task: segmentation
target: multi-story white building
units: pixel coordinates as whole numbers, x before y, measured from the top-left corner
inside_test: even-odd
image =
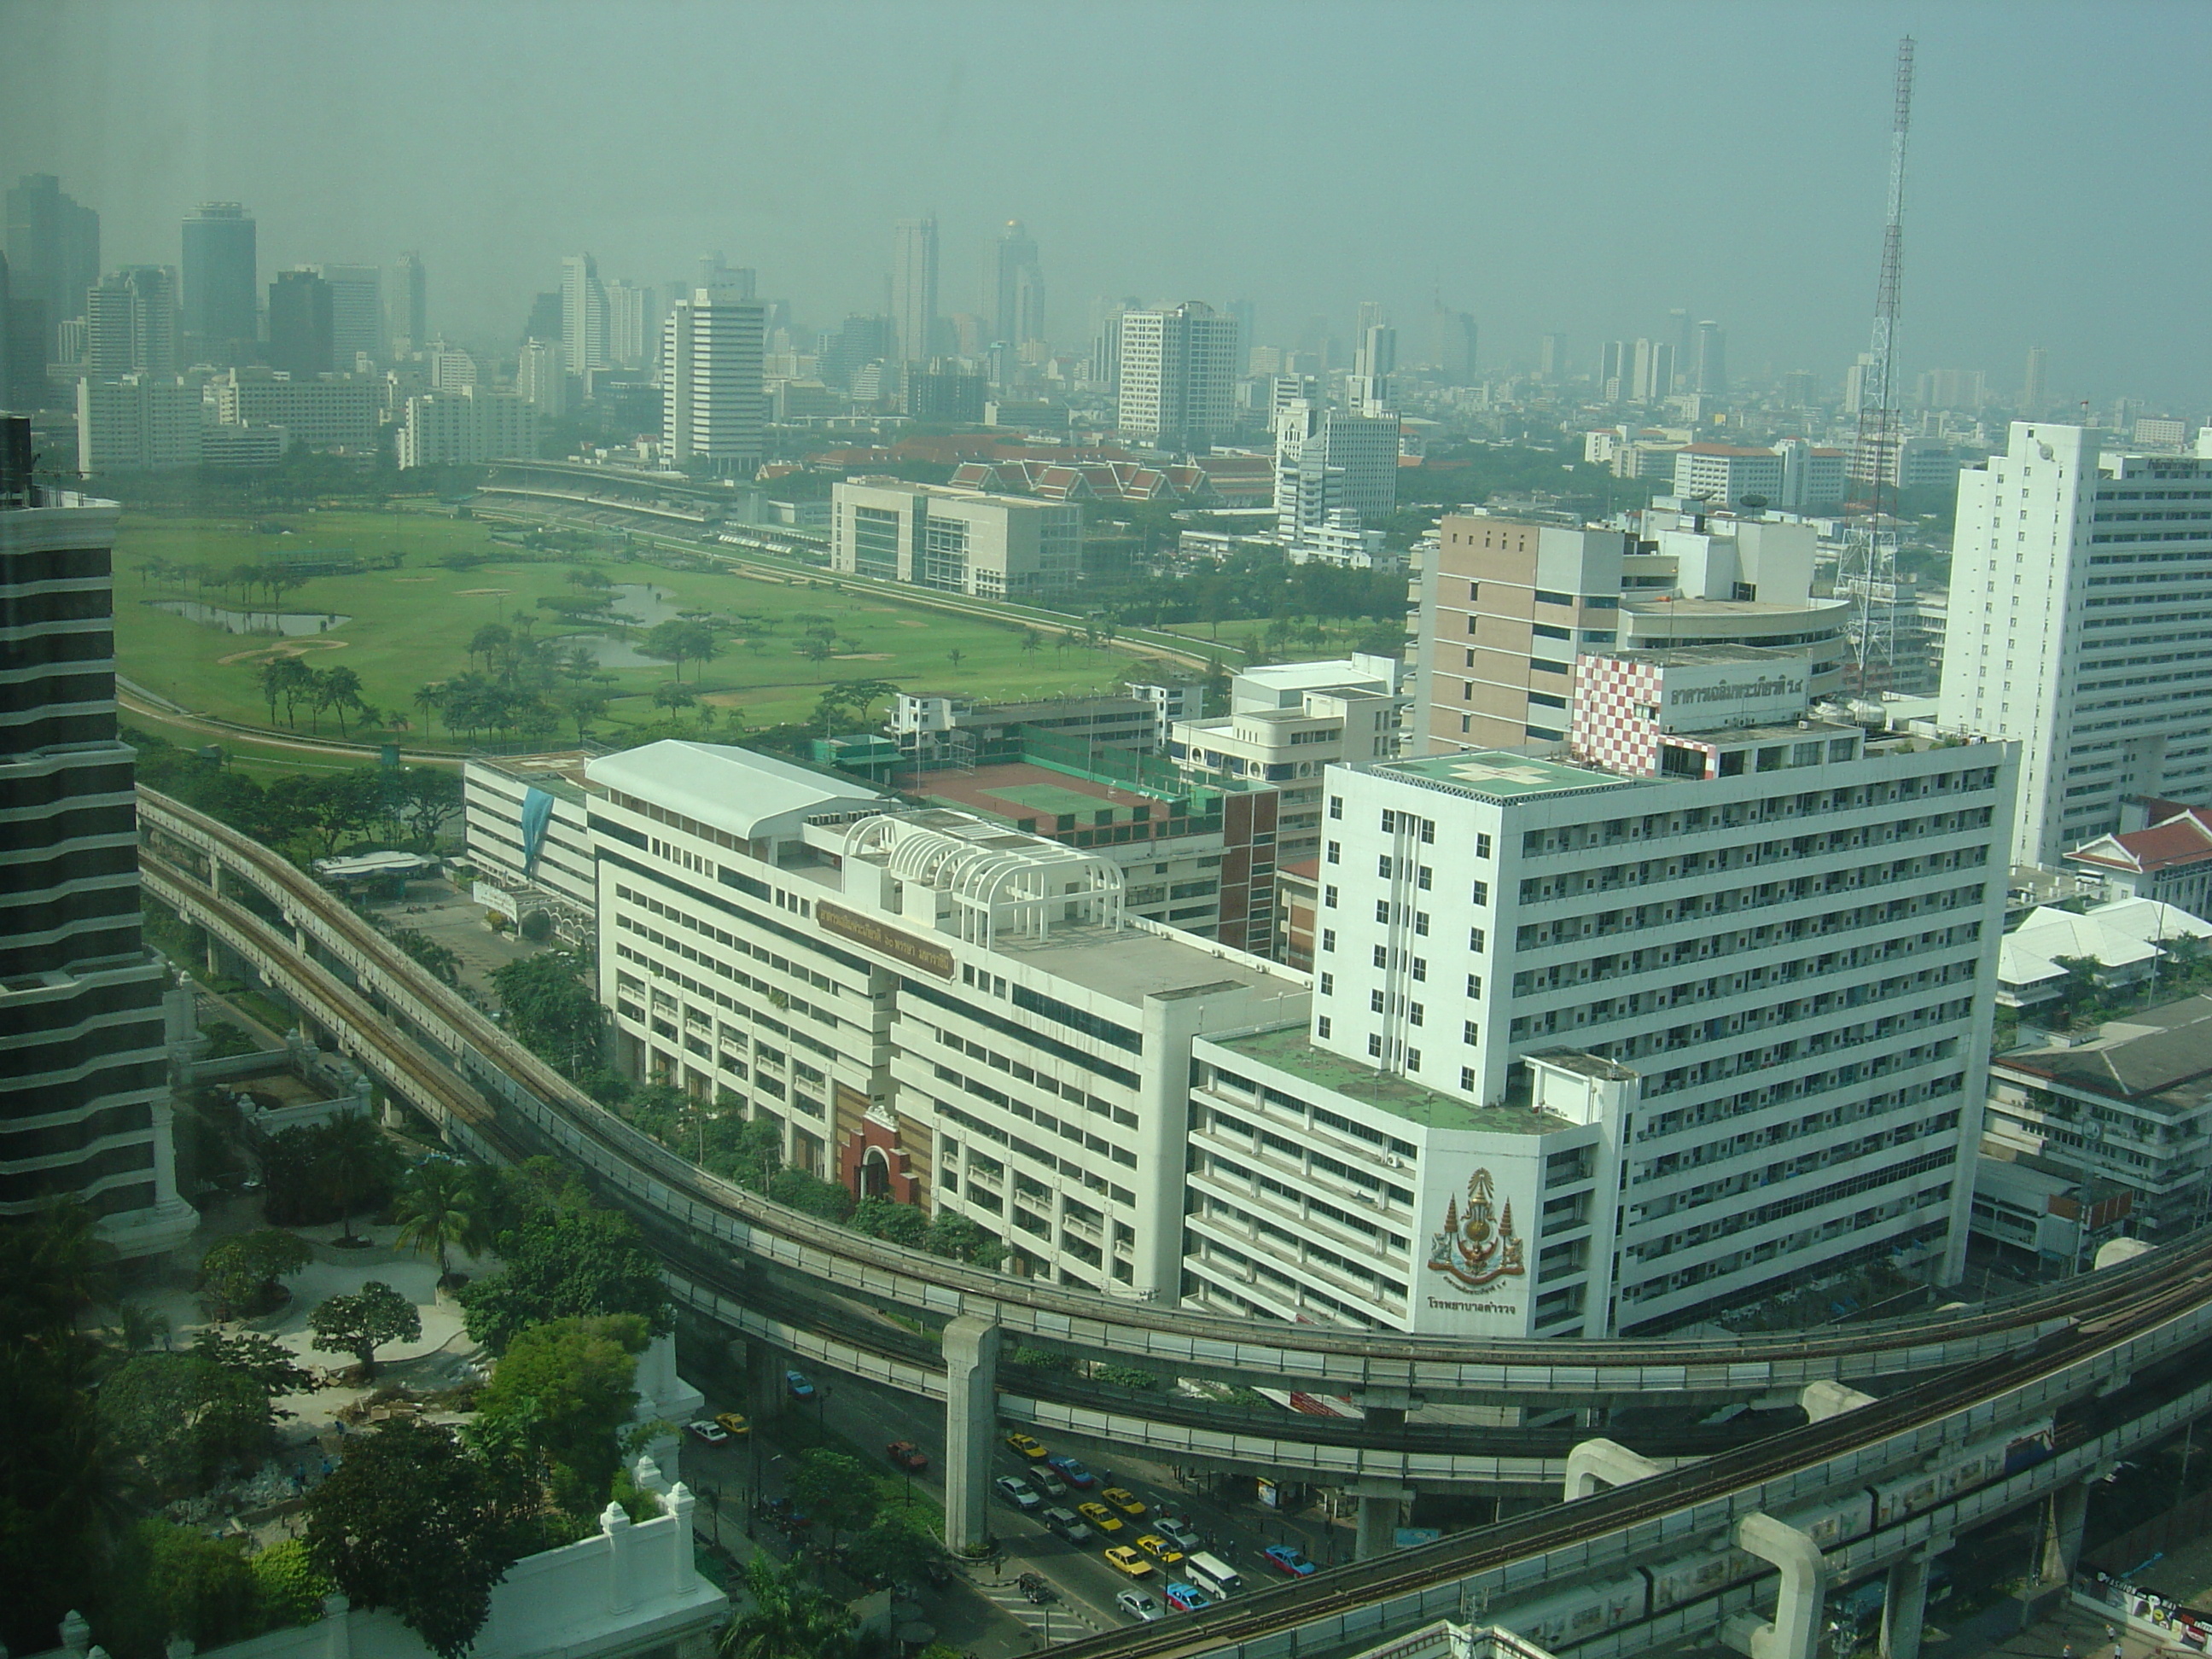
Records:
[[[1073,587],[1082,567],[1083,520],[1080,505],[872,477],[834,484],[831,506],[831,566],[839,571],[982,597],[1030,599],[1060,596]]]
[[[1860,1261],[1892,1261],[1948,1283],[1961,1271],[1988,1045],[2014,756],[2005,744],[1882,738],[1807,717],[1804,654],[1711,647],[1587,659],[1573,745],[1558,754],[1462,752],[1330,771],[1312,1018],[1196,1043],[1188,1293],[1227,1310],[1445,1334],[1601,1335],[1669,1329]]]
[[[562,345],[569,372],[587,379],[592,372],[609,367],[607,297],[593,256],[587,253],[562,258],[561,290]]]
[[[1279,866],[1315,857],[1321,848],[1322,778],[1332,764],[1364,763],[1396,757],[1407,697],[1401,694],[1402,665],[1390,658],[1361,654],[1345,659],[1255,667],[1240,672],[1231,682],[1231,711],[1226,716],[1174,721],[1166,752],[1192,782],[1245,787],[1261,783],[1277,791],[1276,860]]]
[[[376,444],[382,388],[374,376],[325,375],[300,379],[265,368],[231,368],[213,381],[218,420],[227,425],[281,426],[288,431],[290,443],[313,447],[369,448]]]
[[[519,921],[529,908],[549,908],[565,936],[588,938],[595,921],[599,896],[581,753],[556,753],[501,758],[474,757],[463,766],[464,824],[468,854],[475,868],[479,889],[487,882],[506,897],[497,907]]]
[[[133,374],[112,380],[81,379],[76,388],[78,454],[77,471],[89,476],[123,471],[161,470],[195,466],[202,461],[203,395],[199,387],[172,378]]]
[[[1189,301],[1172,308],[1126,311],[1120,316],[1117,357],[1117,428],[1124,438],[1152,447],[1172,451],[1204,450],[1233,428],[1237,370],[1237,322],[1200,301]]]
[[[2025,751],[2012,854],[2016,862],[2057,866],[2069,848],[2121,828],[2122,804],[2134,795],[2197,801],[2212,782],[2212,459],[2100,452],[2099,434],[2078,427],[2014,422],[2007,452],[1960,474],[1938,723],[1945,731],[1986,732],[2018,740]]]
[[[785,762],[721,746],[665,742],[590,763],[599,892],[601,994],[612,1008],[621,1063],[781,1125],[788,1158],[854,1188],[966,1215],[1006,1244],[1014,1269],[1084,1287],[1172,1300],[1179,1288],[1188,1078],[1194,1036],[1304,1013],[1304,980],[1236,951],[1124,918],[1121,873],[1106,859],[957,811],[914,810]]]
[[[558,341],[531,338],[525,341],[519,352],[515,388],[520,397],[546,419],[557,419],[565,415],[568,408],[567,372],[563,350]]]
[[[1305,399],[1293,399],[1276,414],[1275,428],[1274,500],[1277,540],[1295,563],[1317,556],[1336,562],[1362,562],[1340,556],[1346,544],[1372,558],[1381,538],[1359,535],[1362,526],[1389,513],[1395,505],[1399,456],[1399,421],[1394,414],[1347,414]]]
[[[1674,454],[1673,495],[1686,500],[1703,500],[1721,507],[1740,504],[1749,495],[1759,495],[1766,504],[1779,501],[1784,483],[1784,459],[1776,451],[1762,447],[1700,443],[1689,445]]]
[[[659,335],[659,319],[656,290],[651,287],[617,282],[606,284],[610,356],[615,367],[634,369],[647,367],[656,348]]]
[[[702,288],[672,308],[663,325],[660,356],[664,445],[672,463],[705,460],[719,472],[750,478],[763,459],[765,411],[762,373],[766,307],[760,301],[740,299],[733,289]]]
[[[537,454],[538,411],[519,394],[471,386],[460,391],[410,398],[396,439],[396,463],[401,470],[437,465],[477,465],[497,459],[532,458]]]

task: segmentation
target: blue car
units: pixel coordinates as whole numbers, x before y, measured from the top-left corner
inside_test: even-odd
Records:
[[[1315,1564],[1307,1559],[1295,1547],[1285,1545],[1273,1545],[1266,1547],[1263,1553],[1272,1568],[1289,1577],[1301,1578],[1314,1574],[1317,1570]]]
[[[1078,1459],[1068,1455],[1054,1455],[1045,1461],[1071,1486],[1083,1489],[1089,1489],[1096,1485],[1097,1477]]]
[[[797,1370],[789,1370],[785,1374],[786,1387],[792,1398],[803,1400],[813,1397],[817,1392],[816,1387],[805,1375]]]
[[[1164,1599],[1170,1607],[1183,1612],[1198,1612],[1210,1606],[1210,1601],[1194,1586],[1187,1583],[1176,1582],[1168,1584],[1163,1593]]]

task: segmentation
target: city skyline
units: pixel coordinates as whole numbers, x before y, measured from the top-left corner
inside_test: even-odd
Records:
[[[1770,12],[1687,4],[1650,14],[1593,5],[1572,55],[1559,53],[1557,20],[1485,8],[1313,15],[1295,40],[1251,32],[1252,11],[1224,4],[1191,15],[1192,46],[1155,91],[1160,118],[1119,141],[1109,169],[1151,187],[1074,194],[1066,181],[1101,166],[1084,135],[1113,96],[1061,84],[1111,25],[1061,19],[1018,48],[974,5],[975,28],[937,33],[895,12],[836,35],[858,75],[903,53],[921,63],[872,113],[819,129],[797,112],[817,16],[743,9],[692,15],[684,86],[733,52],[793,72],[769,76],[688,182],[641,167],[630,135],[590,110],[565,112],[556,151],[550,112],[470,90],[482,122],[454,117],[453,76],[495,40],[518,85],[562,30],[516,40],[494,4],[452,18],[449,51],[378,99],[309,96],[277,70],[305,51],[341,78],[410,15],[210,4],[18,10],[28,48],[0,70],[0,148],[102,213],[105,266],[177,263],[180,222],[203,200],[242,201],[260,222],[262,270],[422,253],[438,326],[469,340],[509,337],[565,253],[590,249],[610,276],[663,284],[720,246],[813,326],[881,310],[895,221],[939,220],[948,296],[980,293],[994,228],[1021,219],[1051,272],[1048,331],[1061,351],[1085,350],[1094,295],[1256,302],[1261,341],[1288,341],[1317,314],[1348,339],[1356,305],[1374,298],[1404,327],[1442,301],[1477,318],[1490,367],[1535,358],[1540,335],[1561,331],[1579,368],[1601,339],[1664,334],[1674,307],[1722,324],[1735,374],[1803,369],[1834,379],[1863,345],[1878,252],[1889,50],[1901,30],[1918,35],[1922,82],[1907,206],[1903,366],[1907,372],[1978,364],[2008,392],[2031,347],[2046,347],[2055,398],[2188,399],[2202,380],[2209,336],[2189,320],[2150,333],[2111,306],[2087,252],[2124,228],[2135,266],[2185,269],[2202,255],[2203,229],[2154,205],[2201,167],[2206,140],[2166,111],[2186,108],[2184,35],[2212,33],[2212,19],[2161,9],[2007,8],[1955,7],[1928,17],[1891,6]],[[1397,118],[1312,116],[1315,167],[1275,168],[1264,88],[1330,72],[1352,51],[1398,68]],[[1664,138],[1610,131],[1596,90],[1620,75],[1681,91],[1699,110],[1698,149],[1668,160]],[[1648,186],[1655,175],[1717,165],[1765,233],[1747,240],[1728,216]],[[2093,142],[2124,64],[2132,133],[2117,185]],[[116,146],[102,112],[128,105],[188,137],[155,149]],[[1253,256],[1325,198],[1344,205],[1296,258]],[[985,144],[968,88],[982,83],[1034,144]],[[1455,41],[1487,64],[1481,116],[1458,114]],[[259,124],[219,118],[210,101],[260,67]],[[1251,181],[1227,195],[1171,188],[1197,156]],[[678,14],[643,10],[610,58],[647,53]],[[2027,165],[1987,131],[2019,131],[2023,107],[2045,111]],[[439,178],[436,210],[408,200],[405,179]],[[293,130],[297,143],[258,143],[266,124]],[[1616,164],[1626,140],[1647,165]]]

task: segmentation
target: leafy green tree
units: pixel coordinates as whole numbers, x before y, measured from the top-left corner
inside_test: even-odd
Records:
[[[386,936],[432,976],[449,987],[459,987],[460,981],[461,958],[448,946],[417,929],[395,927],[386,929]]]
[[[355,1240],[350,1222],[356,1209],[387,1188],[398,1159],[389,1139],[367,1112],[341,1113],[324,1126],[314,1171],[338,1208],[345,1241]]]
[[[366,709],[362,699],[362,684],[356,672],[342,665],[326,671],[319,676],[316,690],[318,708],[329,708],[337,714],[343,736],[347,735],[345,714],[348,709]]]
[[[607,1210],[542,1208],[498,1241],[503,1265],[496,1271],[471,1281],[459,1292],[469,1334],[497,1354],[504,1352],[520,1332],[528,1326],[568,1317],[633,1314],[643,1319],[652,1335],[665,1335],[673,1328],[672,1311],[658,1261],[629,1219]]]
[[[313,1260],[312,1247],[295,1235],[274,1227],[225,1237],[210,1248],[201,1261],[199,1285],[216,1300],[219,1318],[228,1319],[264,1311],[280,1304],[283,1297],[282,1280],[301,1271]]]
[[[839,1182],[824,1180],[797,1168],[784,1168],[769,1177],[766,1194],[771,1200],[832,1222],[843,1222],[852,1212],[854,1201],[851,1194]]]
[[[414,1167],[402,1184],[393,1213],[400,1224],[397,1242],[405,1248],[437,1256],[441,1283],[451,1278],[450,1252],[458,1248],[477,1255],[489,1244],[489,1221],[477,1203],[482,1189],[471,1177],[471,1169],[447,1158],[433,1158]]]
[[[741,1581],[748,1607],[724,1626],[718,1639],[718,1659],[859,1659],[854,1617],[844,1605],[825,1593],[805,1583],[793,1567],[779,1565],[763,1552],[747,1561]]]
[[[585,964],[565,951],[547,951],[501,965],[490,977],[505,1010],[509,1030],[525,1046],[573,1078],[598,1061],[605,1028],[605,1012],[579,974]]]
[[[919,1206],[879,1197],[863,1200],[854,1209],[847,1224],[855,1231],[918,1249],[925,1246],[929,1227],[929,1218]]]
[[[969,1218],[953,1212],[939,1211],[931,1217],[922,1247],[938,1255],[994,1269],[1004,1261],[1004,1247]]]
[[[695,692],[679,684],[671,683],[657,686],[652,693],[652,701],[655,706],[673,713],[676,709],[696,706],[699,699]]]
[[[356,1292],[329,1298],[311,1311],[308,1321],[319,1350],[354,1353],[366,1377],[373,1378],[376,1371],[376,1349],[391,1342],[418,1340],[422,1332],[419,1310],[413,1303],[384,1281],[368,1280]]]
[[[158,1653],[171,1635],[185,1637],[203,1648],[224,1644],[256,1634],[263,1620],[263,1607],[255,1573],[238,1543],[210,1538],[197,1529],[159,1519],[144,1519],[130,1528],[109,1565],[110,1593],[101,1598],[94,1616],[94,1633],[112,1652]]]
[[[229,1333],[206,1328],[198,1334],[190,1352],[196,1357],[228,1368],[247,1377],[269,1397],[308,1392],[317,1386],[312,1375],[297,1364],[294,1352],[270,1336],[254,1332]]]
[[[639,1400],[634,1386],[638,1358],[650,1343],[646,1322],[635,1314],[559,1319],[526,1328],[514,1337],[478,1400],[478,1414],[489,1425],[515,1424],[523,1439],[544,1461],[556,1501],[571,1513],[588,1519],[606,1503],[621,1458],[620,1434]]]
[[[268,1394],[246,1372],[185,1352],[139,1355],[122,1365],[100,1390],[100,1424],[119,1446],[131,1449],[149,1482],[167,1493],[203,1491],[227,1462],[259,1456],[269,1444],[274,1417]]]
[[[343,1462],[307,1498],[306,1540],[313,1564],[356,1608],[387,1608],[398,1613],[443,1659],[459,1659],[489,1617],[490,1590],[518,1556],[498,1476],[445,1428],[401,1419],[350,1440]]]
[[[264,1549],[249,1559],[264,1619],[274,1626],[314,1624],[323,1615],[322,1599],[336,1588],[334,1583],[315,1565],[306,1540],[289,1537]]]
[[[853,1538],[848,1547],[845,1560],[850,1570],[865,1581],[878,1583],[901,1583],[913,1584],[921,1583],[930,1566],[942,1559],[943,1551],[934,1539],[913,1528],[895,1515],[883,1515]]]
[[[459,821],[464,810],[461,780],[458,769],[433,766],[416,766],[402,769],[392,780],[393,799],[398,815],[425,849],[434,848],[448,827]]]
[[[787,1478],[787,1486],[793,1503],[810,1515],[817,1524],[829,1528],[834,1547],[836,1534],[843,1531],[858,1531],[872,1524],[879,1510],[879,1500],[873,1474],[849,1455],[816,1447],[802,1452]]]

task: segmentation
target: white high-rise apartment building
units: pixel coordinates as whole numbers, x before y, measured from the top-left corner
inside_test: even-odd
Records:
[[[671,461],[705,460],[718,472],[748,477],[758,469],[763,455],[765,406],[762,375],[766,307],[761,301],[739,299],[732,289],[699,289],[672,308],[663,324],[661,367],[664,441]]]
[[[132,374],[110,380],[83,378],[77,382],[78,471],[94,476],[121,471],[164,470],[199,465],[203,458],[203,395],[200,388],[170,377]]]
[[[610,367],[607,295],[598,274],[595,258],[589,253],[564,257],[562,263],[561,306],[563,353],[570,373],[586,379],[592,371]]]
[[[558,341],[530,338],[524,342],[518,357],[516,392],[547,419],[558,418],[568,411],[568,392],[565,356]]]
[[[1237,375],[1237,322],[1202,302],[1188,301],[1172,308],[1127,311],[1120,319],[1117,428],[1123,437],[1148,447],[1174,451],[1206,449],[1232,428]]]
[[[537,451],[538,411],[518,393],[471,386],[460,391],[410,398],[396,439],[396,462],[402,470],[434,465],[475,465],[498,459],[532,458]]]
[[[2019,740],[2024,751],[2012,860],[2057,866],[2068,849],[2119,828],[2122,803],[2133,795],[2203,801],[2212,784],[2212,641],[2203,623],[2212,613],[2212,459],[2199,457],[2100,452],[2100,434],[2079,427],[2014,422],[2007,451],[1960,473],[1938,721],[1944,731],[1982,732]]]
[[[606,285],[610,357],[614,366],[632,370],[646,367],[658,346],[659,319],[655,289],[617,281]]]
[[[1389,414],[1391,403],[1391,381],[1395,370],[1397,350],[1396,329],[1377,320],[1364,328],[1355,351],[1354,373],[1346,394],[1353,414],[1371,418]]]
[[[939,309],[939,248],[937,223],[933,217],[898,220],[895,225],[890,300],[896,352],[903,362],[927,362],[932,356]]]
[[[1296,398],[1278,411],[1275,421],[1274,504],[1278,541],[1294,562],[1329,556],[1346,540],[1370,556],[1380,550],[1380,532],[1360,537],[1361,526],[1389,513],[1395,504],[1400,441],[1399,420],[1386,410],[1371,415],[1335,410]],[[1330,537],[1328,532],[1352,533]]]
[[[1328,775],[1311,1018],[1196,1042],[1186,1267],[1200,1304],[1234,1312],[1450,1335],[1605,1335],[1669,1330],[1863,1261],[1897,1261],[1942,1283],[1961,1273],[1989,1042],[2014,757],[2007,744],[1881,738],[1805,714],[1808,659],[1803,653],[1705,646],[1678,652],[1586,656],[1574,743],[1545,757],[1525,749],[1333,768]]]

